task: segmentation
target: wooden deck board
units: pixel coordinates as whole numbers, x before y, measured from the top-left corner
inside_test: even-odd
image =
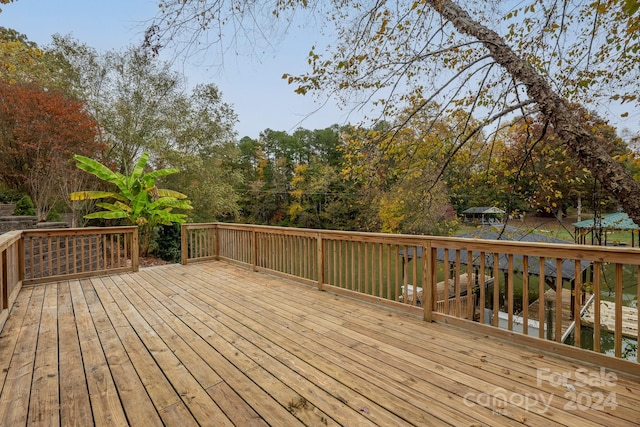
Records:
[[[46,287],[41,320],[33,375],[32,380],[28,419],[31,426],[59,426],[59,402],[58,349],[57,310],[57,286]]]
[[[28,302],[28,306],[21,323],[21,327],[17,330],[18,336],[11,361],[8,367],[4,386],[0,395],[0,425],[24,425],[27,419],[28,407],[30,397],[33,368],[36,356],[36,349],[40,320],[44,298],[44,289],[35,289]]]
[[[429,324],[405,312],[398,312],[219,262],[209,262],[186,266],[172,265],[143,269],[139,272],[53,283],[23,288],[0,336],[0,425],[235,425],[239,426],[322,425],[636,425],[640,424],[640,384],[638,378],[618,373],[613,384],[576,386],[571,396],[577,368],[595,376],[599,368],[441,324]],[[616,408],[595,409],[583,399],[615,393]],[[570,376],[569,386],[538,379],[541,371],[550,375],[566,373]],[[577,394],[582,395],[581,407],[571,409]]]

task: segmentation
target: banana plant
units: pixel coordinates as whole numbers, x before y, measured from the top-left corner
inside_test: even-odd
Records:
[[[155,228],[160,225],[170,225],[174,223],[184,223],[187,218],[186,214],[174,213],[172,209],[191,210],[192,206],[186,195],[179,192],[167,189],[160,189],[154,184],[157,178],[180,172],[174,168],[159,169],[145,174],[145,169],[148,163],[149,153],[145,152],[136,163],[131,174],[127,175],[112,171],[108,167],[93,159],[79,155],[74,155],[74,159],[78,168],[94,175],[100,179],[116,186],[118,191],[80,191],[71,193],[71,201],[94,200],[102,199],[106,200],[95,204],[103,210],[83,216],[88,219],[124,219],[131,225],[137,225],[140,230],[140,256],[146,256],[149,250],[152,234]]]

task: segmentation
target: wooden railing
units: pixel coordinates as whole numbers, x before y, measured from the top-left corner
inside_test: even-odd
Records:
[[[23,252],[23,243],[20,231],[13,231],[0,235],[0,283],[1,287],[0,292],[0,331],[7,319],[12,306],[22,285],[22,281],[24,277],[24,258],[19,255]]]
[[[584,354],[585,341],[592,342],[589,358],[601,358],[603,367],[621,359],[638,361],[637,341],[640,323],[635,306],[640,298],[640,249],[506,241],[315,230],[217,223],[183,225],[183,263],[209,259],[222,259],[317,286],[320,290],[331,290],[422,314],[427,321],[440,321],[501,335],[573,357]],[[629,310],[636,313],[636,317],[628,316]],[[587,329],[584,325],[590,322],[593,326]],[[603,356],[601,351],[615,357]]]
[[[59,229],[14,231],[0,235],[0,330],[2,329],[21,286],[74,278],[80,278],[116,272],[138,271],[138,227],[112,227],[103,228]]]
[[[24,243],[24,284],[32,284],[55,281],[61,279],[80,278],[109,273],[138,270],[138,227],[93,227],[91,228],[39,230],[28,230],[21,232]]]

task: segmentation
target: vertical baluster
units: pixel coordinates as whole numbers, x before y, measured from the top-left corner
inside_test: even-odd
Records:
[[[391,263],[392,245],[387,243],[385,246],[386,248],[386,263],[387,281],[386,286],[387,290],[387,294],[386,298],[390,300],[392,297],[392,276]]]
[[[499,292],[500,288],[499,283],[499,274],[500,270],[499,261],[499,253],[493,253],[493,273],[494,281],[493,304],[493,327],[499,327],[499,313],[500,309],[499,304]]]
[[[622,354],[622,315],[623,293],[623,266],[619,263],[615,263],[615,320],[614,343],[614,351],[615,357],[620,358]]]
[[[264,263],[263,267],[268,269],[270,265],[271,255],[271,249],[269,240],[269,236],[268,232],[265,232],[262,236],[263,247],[264,259],[263,261]]]
[[[364,244],[364,252],[363,256],[362,263],[364,270],[364,292],[365,294],[369,294],[369,269],[368,262],[367,262],[369,257],[368,254],[368,249],[369,245],[366,241]]]
[[[186,239],[183,240],[183,242],[186,242],[186,247],[181,248],[183,251],[187,250],[187,262],[192,259],[194,258],[193,253],[193,230],[185,227],[183,229],[186,234]]]
[[[545,331],[544,331],[546,323],[545,310],[545,269],[546,262],[544,257],[539,257],[539,274],[538,297],[539,305],[538,309],[539,327],[539,338],[545,338]],[[548,329],[551,325],[546,325]]]
[[[462,317],[461,304],[461,252],[458,248],[455,251],[455,266],[454,289],[455,300],[454,315],[457,317]]]
[[[53,257],[54,255],[52,249],[52,236],[47,236],[47,247],[48,263],[47,261],[48,267],[48,276],[53,276]]]
[[[107,246],[107,237],[106,233],[101,235],[102,243],[102,261],[103,267],[106,271],[108,269]]]
[[[507,278],[505,285],[505,289],[507,300],[508,326],[508,330],[513,330],[513,320],[514,298],[514,293],[513,278],[514,274],[513,267],[513,254],[508,254],[508,265],[507,269],[508,273]]]
[[[302,264],[306,262],[305,254],[302,248],[302,236],[296,235],[294,238],[294,243],[296,250],[295,254],[293,257],[294,274],[299,277],[304,277],[303,272]]]
[[[556,305],[555,320],[556,324],[555,329],[555,338],[556,342],[562,342],[563,316],[562,296],[563,290],[562,263],[563,260],[559,258],[556,258]]]
[[[346,247],[343,254],[344,244],[342,240],[332,240],[333,245],[333,249],[334,265],[338,265],[340,267],[334,271],[333,275],[334,281],[336,278],[336,273],[338,276],[338,280],[335,284],[342,288],[346,287],[346,273],[347,275],[346,266]],[[336,253],[336,244],[337,246],[337,255],[340,263],[335,263]]]
[[[61,269],[61,255],[60,257],[61,246],[60,244],[61,236],[57,236],[56,241],[56,272],[57,276],[62,274]]]
[[[418,305],[418,296],[422,301],[422,295],[418,293],[418,284],[419,286],[417,272],[418,263],[417,250],[417,246],[413,246],[413,266],[412,270],[413,296],[413,300],[412,305]],[[422,303],[420,300],[420,304]]]
[[[285,262],[284,253],[285,249],[284,244],[284,234],[282,233],[278,233],[277,235],[276,233],[278,245],[278,254],[279,260],[278,271],[283,272],[285,268],[284,266]]]
[[[383,254],[384,248],[384,244],[379,242],[378,247],[378,293],[378,297],[383,298],[384,296],[383,290],[384,286],[384,258]]]
[[[486,264],[485,256],[486,256],[485,252],[480,252],[479,256],[480,258],[479,269],[480,281],[479,279],[480,294],[479,299],[480,323],[483,324],[485,323],[485,311],[486,297],[485,262]]]
[[[296,275],[296,259],[298,259],[299,255],[297,251],[297,236],[288,236],[288,245],[285,252],[289,267],[289,274]]]
[[[395,278],[395,282],[394,284],[396,300],[400,294],[400,288],[402,280],[401,276],[402,274],[402,270],[398,264],[400,263],[400,258],[398,252],[400,249],[400,245],[394,245],[393,255],[394,255]]]
[[[109,235],[105,235],[105,242],[107,243],[108,249],[107,261],[109,264],[109,268],[114,268],[115,266],[114,259],[115,255],[115,251],[114,234],[112,233],[107,234]]]
[[[524,254],[523,259],[523,269],[522,278],[523,293],[522,306],[523,328],[523,334],[528,335],[528,323],[529,315],[528,311],[529,305],[529,275],[528,256]]]
[[[273,263],[273,269],[277,271],[279,268],[279,253],[278,238],[277,234],[273,233],[271,236],[273,247],[273,252],[274,256]]]
[[[128,254],[127,249],[127,235],[125,233],[119,234],[118,233],[118,238],[121,238],[120,245],[117,247],[122,249],[119,253],[118,259],[120,260],[120,267],[126,267],[127,265],[127,259]]]
[[[324,265],[318,264],[318,268],[317,273],[319,278],[322,273],[321,267],[324,268],[325,273],[323,278],[325,283],[335,286],[339,286],[335,276],[334,271],[336,265],[335,248],[334,241],[328,238],[328,236],[321,236],[320,239],[321,239],[319,243],[323,245],[322,249],[323,261]]]
[[[40,273],[40,277],[45,277],[44,272],[44,258],[43,239],[45,239],[41,236],[38,237],[39,247],[39,261]]]
[[[85,273],[86,269],[85,248],[85,242],[87,238],[87,235],[82,235],[79,237],[80,241],[79,240],[80,248],[80,260],[81,258],[80,271]]]
[[[422,255],[428,257],[425,267],[428,270],[426,274],[431,274],[429,288],[431,288],[431,296],[425,301],[428,305],[424,315],[430,317],[424,320],[432,321],[432,314],[436,306],[437,296],[437,248],[432,246],[432,242],[428,242],[425,248],[426,254]]]
[[[35,249],[34,238],[32,235],[29,239],[30,254],[29,271],[29,278],[35,278],[37,273],[35,267]]]
[[[362,267],[362,242],[359,241],[354,243],[357,249],[356,263],[354,267],[357,277],[356,282],[357,286],[356,290],[361,293],[363,292]]]
[[[468,250],[467,253],[467,285],[466,302],[467,300],[466,309],[466,318],[470,320],[474,320],[474,313],[475,305],[473,299],[473,287],[477,282],[478,277],[474,277],[473,272],[472,266],[473,262],[473,255],[472,251]]]
[[[309,270],[312,260],[309,253],[308,244],[309,243],[308,236],[304,235],[306,236],[301,237],[302,257],[302,264],[300,265],[301,269],[301,276],[305,278],[309,279]]]
[[[275,258],[275,262],[274,269],[278,271],[282,270],[281,269],[281,258],[280,254],[281,248],[281,242],[280,235],[276,233],[275,232],[272,236],[274,243]]]
[[[601,270],[602,266],[601,262],[597,261],[593,263],[594,297],[594,340],[593,338],[594,346],[594,351],[600,352],[601,338],[601,288],[600,290],[601,282]]]
[[[87,236],[88,254],[88,261],[89,271],[94,272],[98,270],[96,259],[96,253],[95,244],[96,234],[90,234]]]
[[[403,303],[410,303],[413,301],[409,301],[409,295],[407,271],[408,267],[408,246],[404,244],[403,249],[402,275],[403,290],[404,288],[403,299]],[[415,300],[415,288],[411,298],[413,300]]]
[[[437,298],[441,297],[443,301],[443,311],[445,314],[449,314],[449,254],[449,248],[443,248],[444,256],[443,271],[444,275],[443,290],[442,295]]]

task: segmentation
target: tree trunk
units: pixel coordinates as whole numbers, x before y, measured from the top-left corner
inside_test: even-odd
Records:
[[[428,4],[438,13],[452,24],[460,33],[471,36],[479,40],[490,53],[495,62],[502,66],[514,79],[526,85],[528,96],[536,102],[541,113],[552,125],[569,152],[596,177],[603,187],[613,195],[636,224],[640,224],[640,184],[628,173],[624,169],[621,164],[615,161],[598,142],[593,132],[583,124],[580,118],[582,107],[571,105],[568,100],[556,93],[545,79],[524,59],[518,56],[497,33],[472,19],[469,14],[454,2],[447,0],[427,0]]]
[[[578,222],[582,221],[581,214],[582,216],[582,206],[581,197],[582,196],[578,195],[577,204],[577,222]]]

